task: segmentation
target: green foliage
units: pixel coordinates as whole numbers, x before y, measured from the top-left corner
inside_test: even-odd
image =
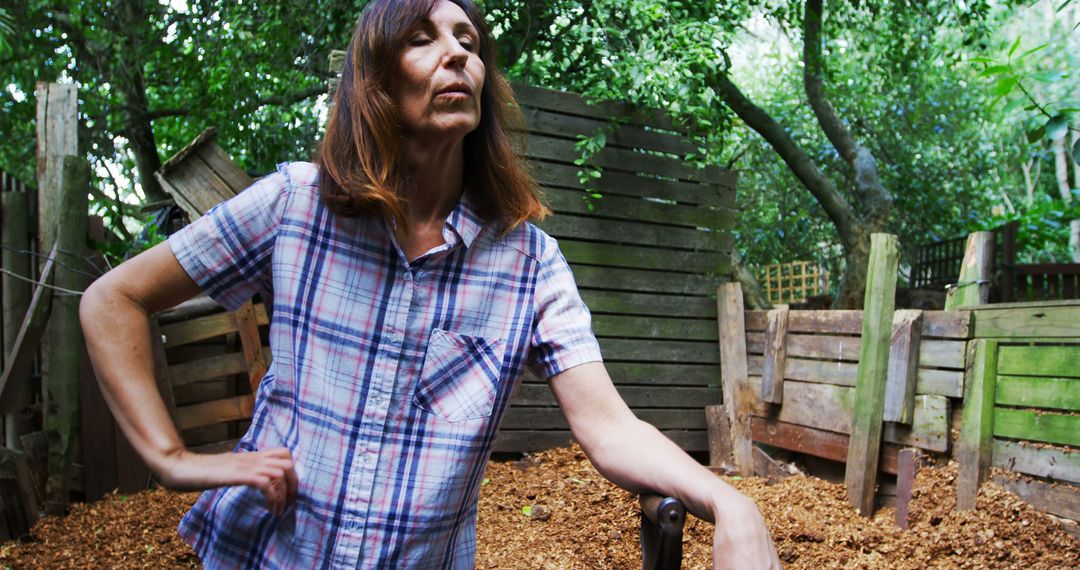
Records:
[[[1062,258],[1062,244],[1068,244],[1071,220],[1080,219],[1080,190],[1074,189],[1072,193],[1072,201],[1068,203],[1042,195],[1033,206],[1023,208],[1012,214],[1001,212],[979,222],[974,229],[985,230],[993,230],[1006,223],[1015,221],[1019,223],[1017,246],[1019,263],[1061,262]]]

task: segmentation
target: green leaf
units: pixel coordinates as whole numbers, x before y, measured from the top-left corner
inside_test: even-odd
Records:
[[[1057,140],[1064,137],[1068,130],[1068,123],[1067,116],[1063,114],[1058,114],[1048,120],[1045,126],[1045,132],[1047,137],[1051,140]]]
[[[1031,55],[1048,47],[1049,46],[1048,42],[1038,46],[1030,49],[1021,54],[1017,59],[1021,60]]]
[[[1018,36],[1015,41],[1012,45],[1008,53],[1008,57],[1012,58],[1011,57],[1019,47],[1021,42],[1022,36]]]
[[[532,512],[532,507],[530,506],[523,506],[521,510],[524,515],[527,516],[531,516]]]
[[[1010,72],[1010,66],[1006,65],[992,65],[981,71],[979,74],[980,77],[988,77],[994,75],[998,75],[1002,73]]]
[[[1046,133],[1045,125],[1044,125],[1037,128],[1027,132],[1027,139],[1029,143],[1036,143],[1044,137]]]
[[[1018,82],[1016,78],[1012,76],[1006,76],[998,79],[991,93],[996,96],[1001,97],[1008,95],[1016,86]]]

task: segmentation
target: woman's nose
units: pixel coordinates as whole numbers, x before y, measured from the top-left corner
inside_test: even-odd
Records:
[[[471,53],[463,47],[458,41],[452,40],[449,45],[445,54],[445,64],[450,67],[464,67]]]

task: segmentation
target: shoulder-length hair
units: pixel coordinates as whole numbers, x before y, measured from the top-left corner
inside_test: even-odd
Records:
[[[354,29],[326,132],[313,160],[320,168],[319,187],[321,199],[335,214],[348,217],[376,213],[395,218],[400,227],[409,228],[404,208],[408,175],[403,166],[401,130],[398,113],[390,92],[391,77],[414,24],[427,17],[436,0],[372,0],[362,13]],[[503,233],[530,219],[541,219],[551,212],[536,198],[535,185],[522,160],[516,155],[510,134],[524,137],[524,120],[507,80],[496,67],[495,50],[482,16],[471,0],[451,0],[464,11],[479,34],[479,54],[486,67],[479,126],[464,138],[464,178],[470,189],[471,202],[485,220],[497,223]]]

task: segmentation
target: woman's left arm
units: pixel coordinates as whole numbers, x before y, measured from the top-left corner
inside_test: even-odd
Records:
[[[550,386],[570,426],[575,438],[601,474],[620,487],[636,493],[652,492],[679,498],[693,515],[716,524],[713,548],[714,569],[780,568],[780,563],[766,526],[755,504],[694,460],[652,426],[636,418],[619,395],[602,363],[592,362],[571,368],[551,378]]]

